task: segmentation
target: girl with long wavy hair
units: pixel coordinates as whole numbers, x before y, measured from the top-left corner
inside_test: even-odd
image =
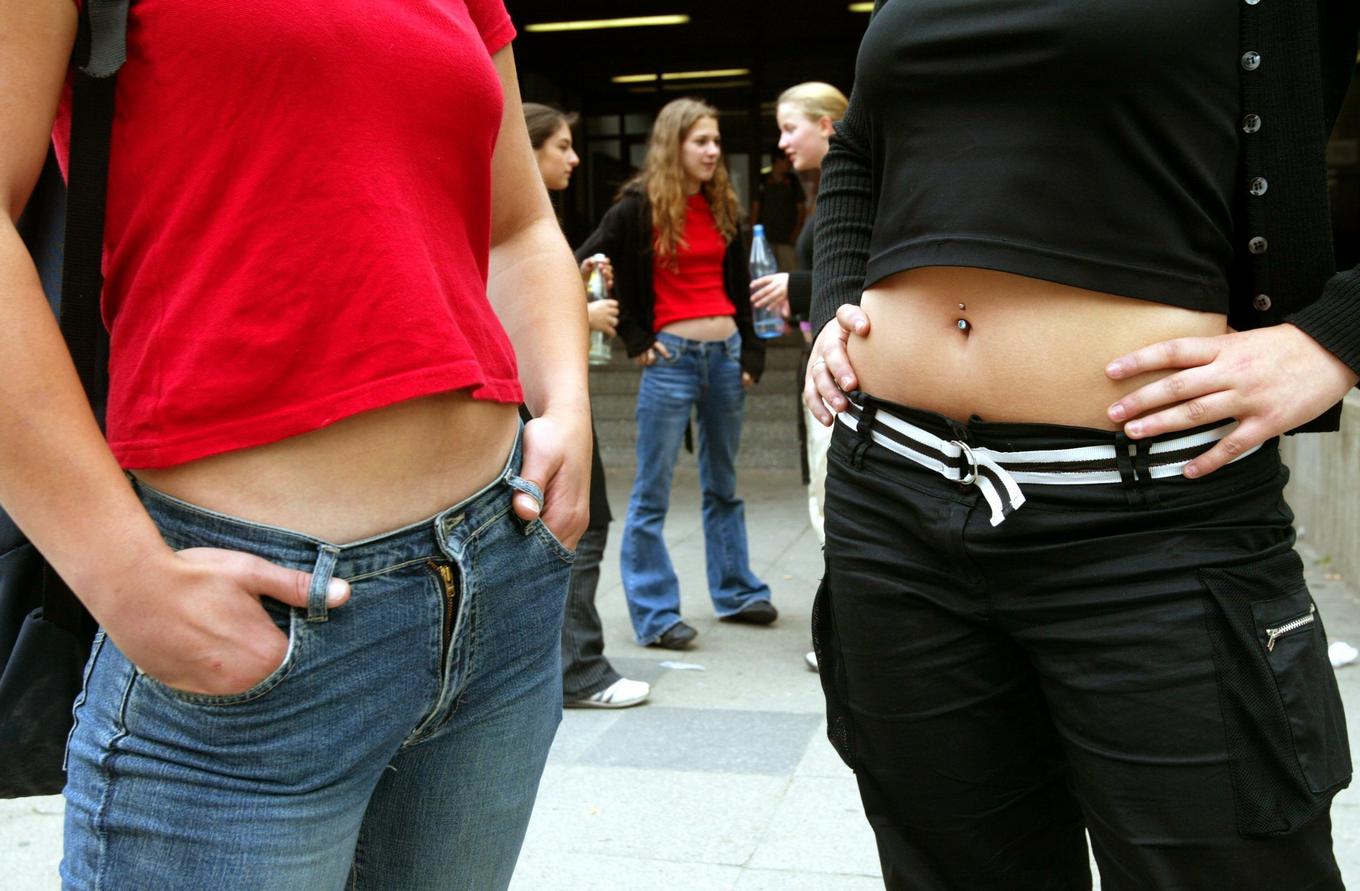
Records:
[[[628,507],[621,549],[622,578],[638,643],[682,650],[694,641],[697,631],[681,620],[679,584],[662,535],[675,462],[692,412],[697,408],[699,461],[709,593],[720,619],[767,625],[777,618],[768,587],[750,570],[743,502],[736,496],[735,461],[740,439],[745,390],[761,376],[765,351],[753,328],[744,245],[739,236],[739,205],[722,162],[717,110],[692,98],[669,102],[656,117],[643,170],[622,188],[619,199],[576,255],[578,260],[600,252],[612,258],[620,307],[619,336],[643,370],[637,409],[637,471]]]

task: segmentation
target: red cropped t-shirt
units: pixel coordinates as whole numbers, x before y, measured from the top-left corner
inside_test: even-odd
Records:
[[[264,0],[189,5],[178,0],[139,0],[131,5],[128,60],[119,77],[105,234],[103,315],[112,337],[108,421],[109,445],[124,468],[165,467],[310,431],[356,413],[443,391],[467,389],[474,398],[510,403],[521,401],[514,352],[486,297],[491,213],[490,168],[502,114],[503,96],[491,56],[515,36],[502,0],[335,0],[322,4]],[[53,135],[63,161],[69,138],[69,101],[63,101]]]
[[[727,243],[718,228],[707,200],[700,194],[694,194],[687,201],[683,240],[672,257],[663,259],[659,252],[654,252],[653,285],[655,296],[653,330],[657,333],[672,322],[695,318],[735,315],[735,309],[725,289],[723,266]]]

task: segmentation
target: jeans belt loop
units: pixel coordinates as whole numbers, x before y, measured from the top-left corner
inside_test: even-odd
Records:
[[[306,620],[310,623],[324,622],[328,620],[327,592],[337,560],[340,549],[332,545],[324,544],[319,546],[318,558],[313,570],[308,592],[307,615]]]

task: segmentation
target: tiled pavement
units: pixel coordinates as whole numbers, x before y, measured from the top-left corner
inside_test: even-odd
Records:
[[[667,537],[683,581],[685,616],[700,632],[697,648],[682,654],[638,648],[631,642],[617,570],[617,522],[606,557],[598,600],[606,630],[607,652],[625,674],[654,682],[653,702],[645,707],[615,712],[567,711],[547,768],[512,891],[868,891],[882,887],[870,833],[859,810],[853,779],[824,740],[818,679],[803,667],[811,600],[821,569],[820,549],[808,525],[795,471],[742,471],[754,566],[771,585],[782,616],[776,627],[758,628],[717,623],[706,600],[696,477],[687,461],[678,473]],[[56,889],[55,869],[60,847],[60,798],[0,802],[0,888],[11,891]],[[1333,638],[1360,645],[1360,601],[1315,558],[1309,580]],[[1334,808],[1337,850],[1345,875],[1360,882],[1360,792],[1347,791]],[[1353,726],[1360,727],[1360,666],[1338,672]],[[610,475],[617,513],[622,514],[629,481],[623,473]]]

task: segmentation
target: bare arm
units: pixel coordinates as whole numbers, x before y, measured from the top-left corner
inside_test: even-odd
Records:
[[[257,602],[260,594],[305,604],[306,577],[243,554],[204,550],[175,554],[165,544],[115,462],[94,419],[31,260],[14,227],[42,166],[76,28],[76,8],[69,0],[0,0],[0,179],[0,194],[8,213],[0,218],[0,502],[134,663],[167,683],[200,693],[238,693],[271,672],[281,659],[287,642]]]
[[[493,210],[488,295],[516,350],[526,403],[536,418],[525,427],[523,477],[539,484],[546,494],[541,518],[565,544],[573,547],[587,525],[590,466],[590,411],[586,372],[587,330],[584,293],[578,266],[561,233],[535,163],[524,124],[512,51],[508,46],[493,56],[505,95],[504,112],[492,167]],[[526,520],[538,515],[538,508],[526,495],[515,496],[516,513]]]
[[[100,579],[129,569],[165,547],[103,442],[30,259],[14,228],[43,162],[75,30],[75,7],[71,2],[1,0],[0,16],[0,120],[7,122],[0,135],[0,190],[9,213],[0,222],[0,309],[6,317],[0,347],[0,500],[58,570],[98,615]]]

